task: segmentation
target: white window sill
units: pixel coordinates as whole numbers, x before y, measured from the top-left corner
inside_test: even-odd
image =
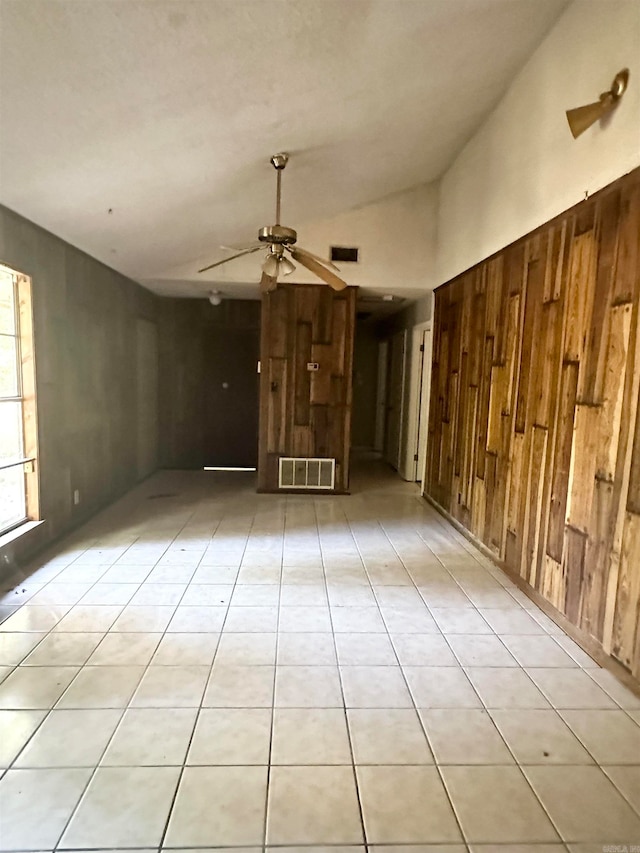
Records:
[[[19,525],[1,536],[0,537],[0,551],[4,548],[14,543],[24,536],[29,534],[45,522],[41,520],[36,521],[28,520]]]

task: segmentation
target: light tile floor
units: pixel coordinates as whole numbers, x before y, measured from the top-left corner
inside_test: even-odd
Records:
[[[193,472],[160,472],[32,565],[18,568],[4,586],[0,635],[0,851],[136,849],[142,851],[212,849],[257,853],[266,847],[320,853],[433,853],[553,853],[601,853],[605,845],[640,845],[640,700],[602,669],[418,496],[417,490],[374,463],[356,476],[350,497],[256,496],[251,476]]]

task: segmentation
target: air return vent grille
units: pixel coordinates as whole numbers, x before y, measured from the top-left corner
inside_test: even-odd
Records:
[[[286,489],[320,489],[333,490],[335,482],[335,459],[321,458],[300,458],[284,457],[279,459],[279,488]]]

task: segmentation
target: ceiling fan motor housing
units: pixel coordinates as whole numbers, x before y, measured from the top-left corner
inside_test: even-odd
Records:
[[[258,238],[260,242],[283,245],[293,245],[297,240],[297,232],[293,229],[279,225],[272,225],[261,228],[258,233]]]

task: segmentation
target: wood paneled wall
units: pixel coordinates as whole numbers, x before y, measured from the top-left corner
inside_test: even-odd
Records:
[[[638,414],[640,375],[640,168],[436,291],[432,388],[426,492],[573,623],[596,640],[612,655],[640,679],[640,418]]]
[[[348,490],[350,431],[352,395],[352,370],[357,288],[350,287],[338,293],[325,285],[278,285],[275,291],[263,297],[262,310],[260,408],[260,433],[258,483],[261,491],[278,491],[278,460],[282,456],[336,458],[336,492]],[[318,372],[309,372],[306,365],[311,362],[319,363]]]

